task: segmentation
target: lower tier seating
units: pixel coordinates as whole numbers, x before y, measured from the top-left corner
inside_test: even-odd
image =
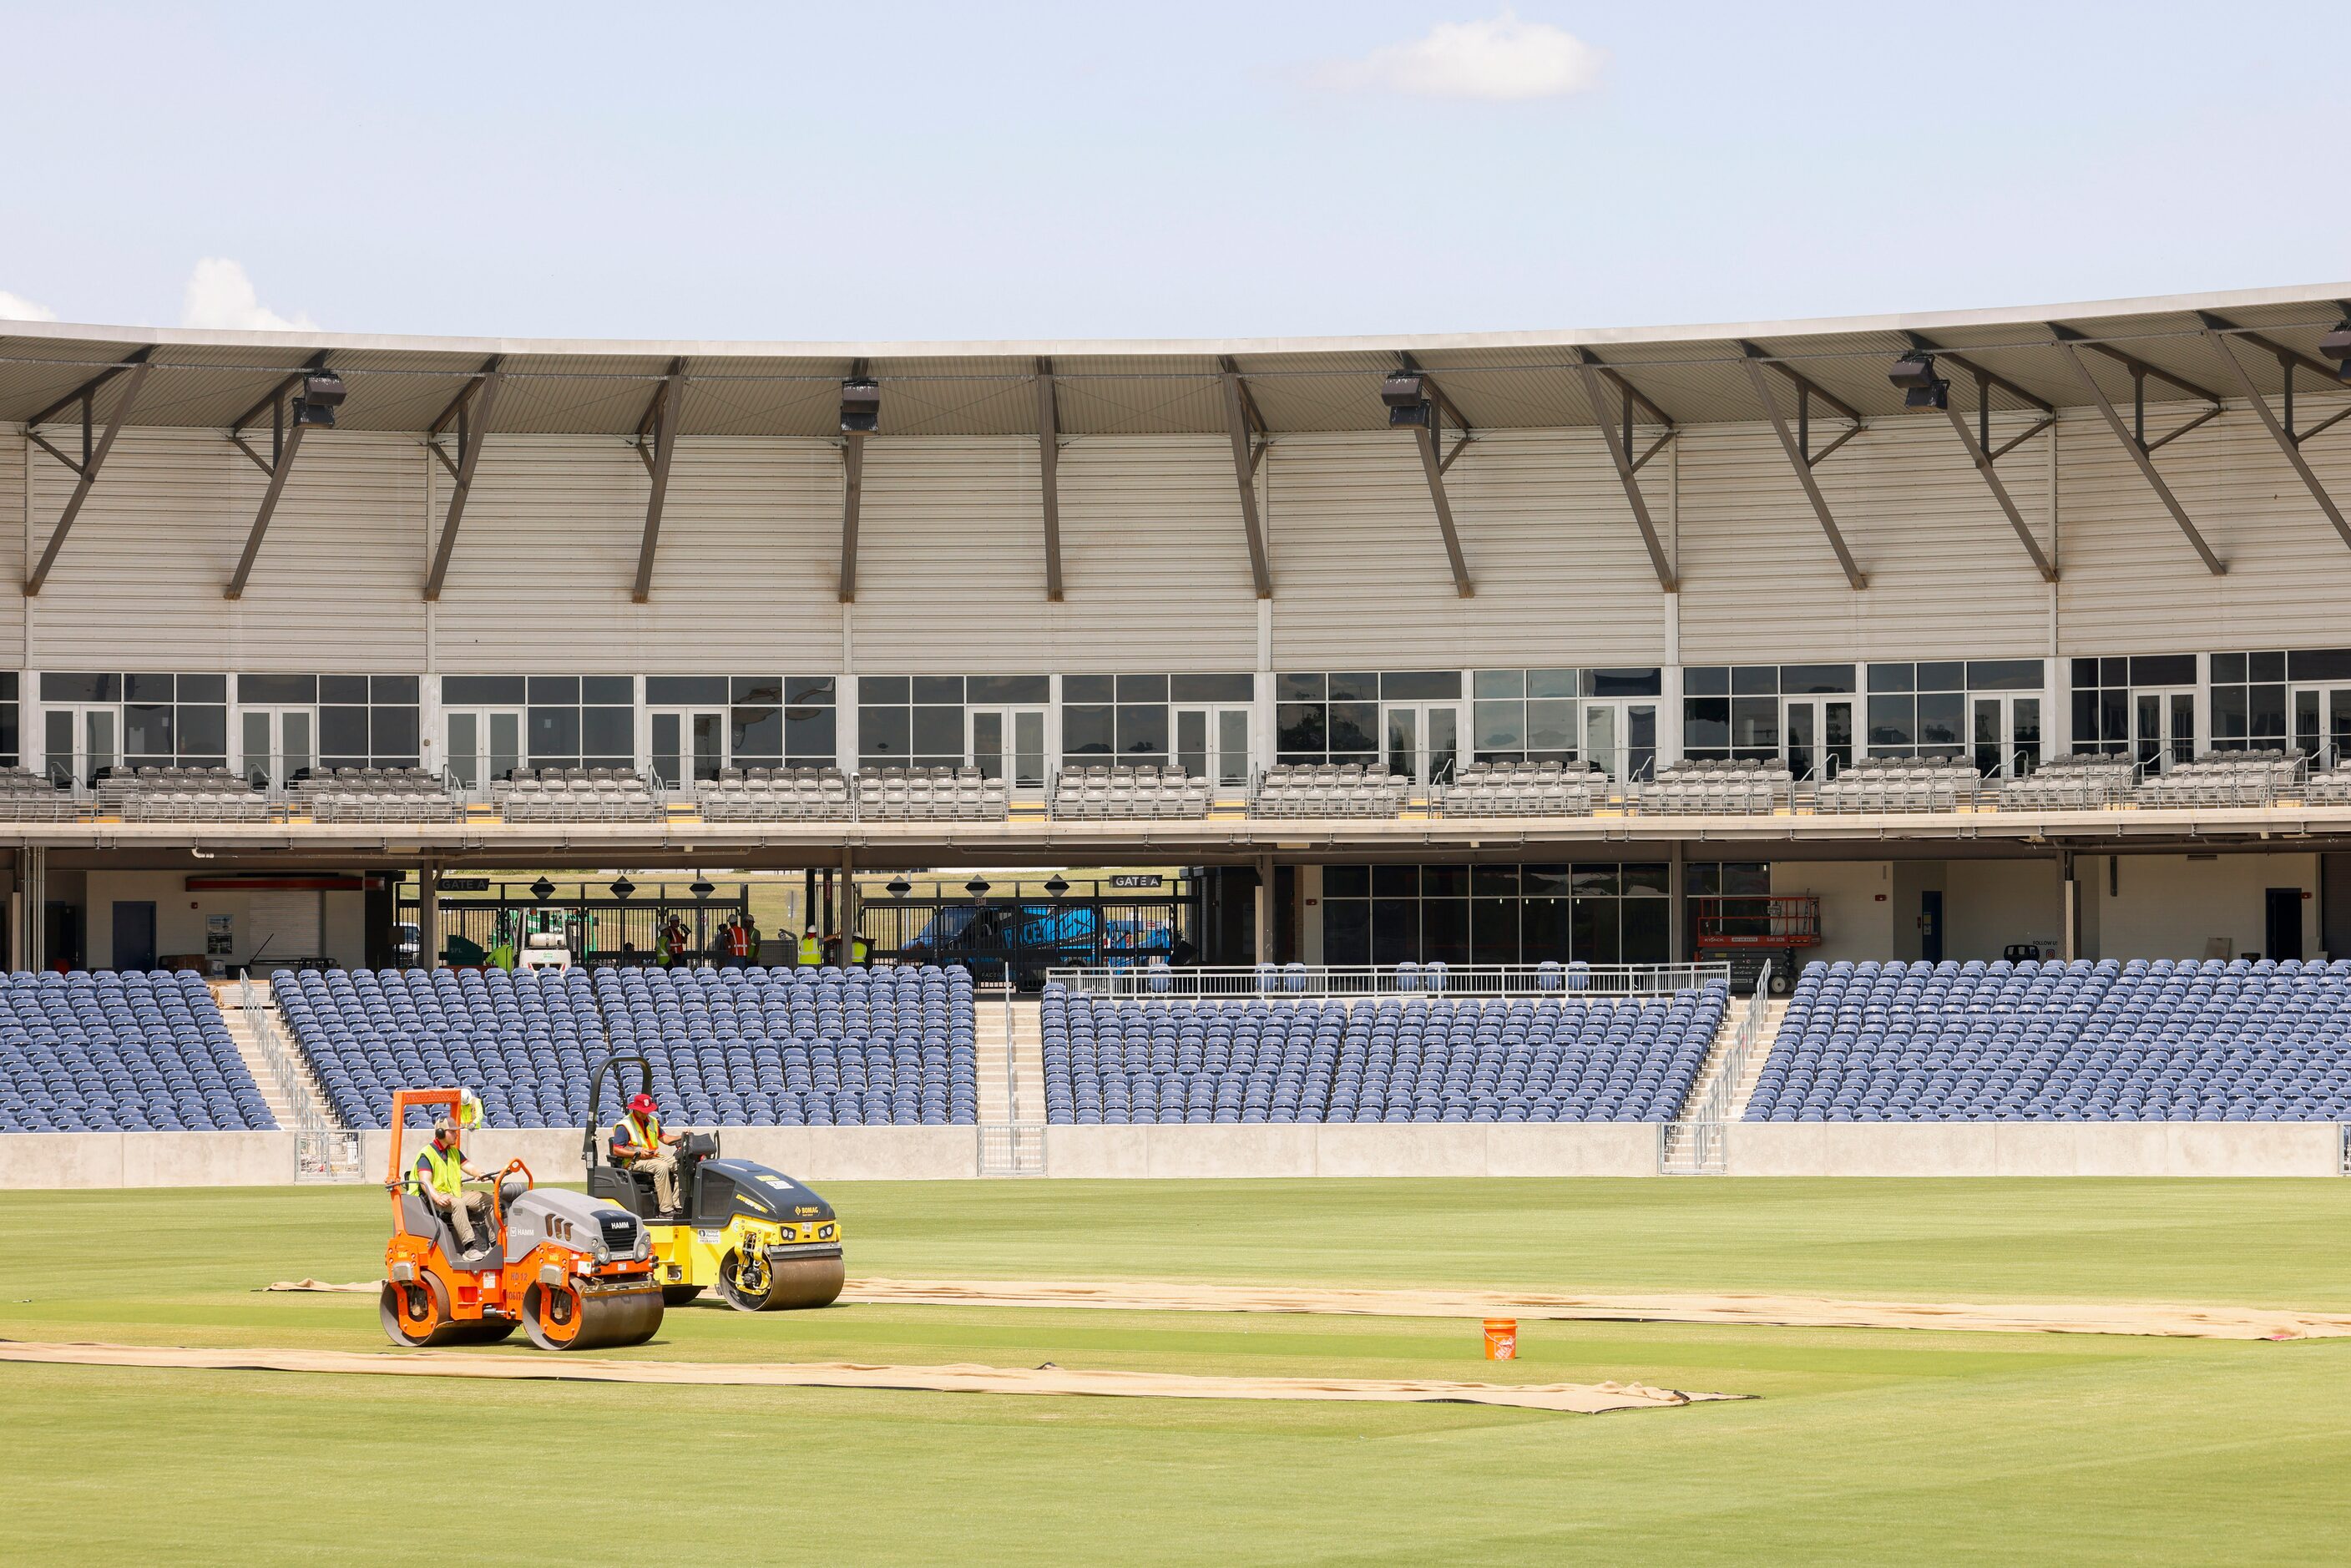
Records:
[[[201,976],[160,971],[13,973],[0,988],[0,1133],[275,1130],[275,1123]]]

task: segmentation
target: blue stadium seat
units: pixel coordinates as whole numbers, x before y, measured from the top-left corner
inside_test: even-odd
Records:
[[[193,971],[76,971],[68,974],[14,972],[0,988],[0,1131],[273,1131],[277,1126],[202,977]]]

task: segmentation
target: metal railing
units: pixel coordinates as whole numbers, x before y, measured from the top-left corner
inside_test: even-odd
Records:
[[[1726,1174],[1728,1164],[1728,1143],[1739,1091],[1756,1048],[1770,1049],[1763,1036],[1771,999],[1770,978],[1771,966],[1768,959],[1758,976],[1755,988],[1740,1012],[1705,1095],[1676,1119],[1659,1128],[1659,1170],[1661,1174]]]
[[[1729,963],[1654,966],[1590,966],[1573,964],[1493,966],[1290,966],[1284,967],[1178,967],[1156,965],[1117,967],[1053,967],[1047,969],[1047,982],[1059,982],[1074,994],[1121,999],[1173,1000],[1259,998],[1295,999],[1341,998],[1443,997],[1447,998],[1544,997],[1579,998],[1664,995],[1731,978]]]
[[[360,1173],[360,1140],[359,1133],[341,1127],[311,1092],[297,1050],[277,1030],[274,1005],[268,997],[256,988],[249,973],[238,979],[237,1003],[247,1030],[277,1082],[295,1125],[286,1130],[296,1133],[297,1180],[356,1180]]]

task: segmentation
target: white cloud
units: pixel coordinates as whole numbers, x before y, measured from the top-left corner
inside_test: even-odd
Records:
[[[1407,43],[1386,46],[1359,58],[1330,62],[1315,75],[1320,85],[1344,91],[1384,91],[1428,98],[1516,101],[1572,95],[1594,86],[1605,54],[1561,28],[1544,23],[1521,21],[1507,7],[1489,20],[1437,24],[1423,37]]]
[[[52,321],[57,319],[53,311],[30,300],[5,290],[0,290],[0,319],[36,321]]]
[[[239,262],[228,258],[208,257],[198,260],[184,287],[181,325],[191,328],[276,331],[315,331],[318,326],[306,316],[285,317],[259,303],[255,287]]]

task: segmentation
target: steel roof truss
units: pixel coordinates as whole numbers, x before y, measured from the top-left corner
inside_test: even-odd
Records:
[[[674,358],[640,424],[635,444],[641,457],[645,458],[651,481],[637,570],[632,594],[633,603],[648,602],[680,417],[684,361]],[[653,449],[649,456],[645,449],[649,427]]]
[[[1578,350],[1578,368],[1601,434],[1637,526],[1662,592],[1677,592],[1677,580],[1637,481],[1638,468],[1675,434],[1671,427],[1637,460],[1632,455],[1633,412],[1636,401],[1653,412],[1656,406],[1641,397],[1623,378],[1609,371],[1590,352]],[[1605,388],[1612,382],[1622,394],[1622,431],[1607,417]]]
[[[148,358],[152,350],[141,348],[123,363],[99,374],[72,394],[43,412],[45,415],[78,400],[82,407],[84,457],[78,465],[64,459],[47,442],[40,442],[44,448],[59,456],[78,476],[78,482],[34,570],[23,584],[25,597],[37,596],[114,444],[133,409],[153,368]],[[126,375],[125,386],[103,434],[93,440],[91,413],[98,388],[119,372]]]
[[[2213,576],[2226,575],[2227,566],[2220,561],[2154,465],[2150,455],[2154,449],[2144,439],[2144,382],[2149,372],[2175,385],[2185,384],[2149,367],[2134,368],[2134,387],[2137,399],[2136,425],[2127,425],[2080,354],[2081,333],[2052,322],[2053,343],[2066,360],[2107,426]],[[2217,398],[2213,408],[2165,439],[2172,439],[2217,414],[2219,408]],[[2098,344],[2086,344],[2136,367],[2140,362]]]
[[[1219,361],[1229,438],[1256,596],[1262,601],[1273,598],[1269,549],[1254,480],[1269,444],[1264,438],[1264,422],[1234,361],[1223,357]]]
[[[425,601],[437,601],[441,595],[499,386],[501,358],[493,356],[434,423],[428,434],[428,445],[440,452],[433,438],[452,423],[457,427],[460,456],[454,465],[441,453],[444,467],[448,467],[455,482],[423,593]]]
[[[1858,413],[1784,365],[1774,365],[1799,388],[1799,424],[1793,430],[1775,402],[1764,369],[1770,357],[1755,343],[1741,342],[1750,382],[1790,464],[1851,588],[1860,591],[1868,584],[1851,552],[1811,469],[1862,429]],[[1817,455],[1809,451],[1808,399],[1814,394],[1855,422],[1850,427]]]
[[[1058,463],[1059,432],[1052,361],[1041,356],[1035,362],[1047,601],[1057,603],[1064,599],[1058,497]]]
[[[1465,599],[1474,597],[1474,585],[1468,570],[1444,482],[1444,475],[1474,438],[1474,434],[1447,395],[1407,352],[1398,352],[1400,368],[1421,376],[1431,403],[1427,423],[1410,427],[1421,462],[1458,595]],[[1443,420],[1449,413],[1461,434],[1451,454],[1440,454]]]
[[[862,496],[864,432],[842,432],[841,448],[843,469],[843,505],[838,580],[838,600],[845,605],[855,601]],[[863,359],[853,360],[850,379],[861,381],[870,379],[869,362]]]
[[[2236,329],[2227,319],[2208,312],[2199,312],[2206,335],[2251,406],[2326,518],[2347,546],[2351,544],[2351,525],[2298,448],[2306,435],[2297,435],[2293,429],[2293,379],[2299,355],[2257,334],[2243,334],[2252,344],[2274,353],[2283,376],[2284,418],[2273,413],[2228,338]]]

